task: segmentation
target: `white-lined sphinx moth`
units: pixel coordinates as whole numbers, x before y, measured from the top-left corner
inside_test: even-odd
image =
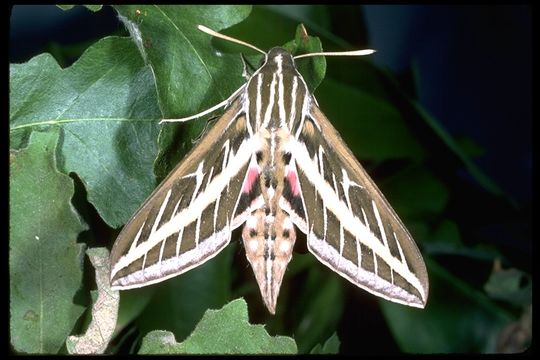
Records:
[[[242,236],[247,257],[252,267],[266,307],[274,314],[281,283],[292,254],[297,229],[306,234],[308,249],[323,263],[356,285],[388,300],[416,307],[425,307],[428,291],[427,271],[419,251],[408,231],[320,109],[295,66],[294,58],[283,48],[273,48],[267,53],[255,48],[265,55],[265,61],[229,99],[207,111],[178,121],[188,120],[227,105],[227,110],[200,142],[154,191],[120,233],[111,251],[111,282],[114,289],[126,289],[140,287],[165,280],[195,267],[215,256],[229,243],[232,230],[244,224]],[[212,30],[199,26],[201,30],[217,36]],[[357,56],[373,51],[354,52]]]

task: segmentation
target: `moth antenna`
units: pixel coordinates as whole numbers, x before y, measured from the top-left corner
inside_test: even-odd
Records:
[[[176,119],[163,119],[158,123],[161,124],[165,122],[185,122],[194,119],[199,118],[216,110],[220,108],[224,107],[229,104],[230,99],[226,99],[220,103],[208,109],[194,115],[187,117]]]
[[[229,41],[248,47],[261,53],[266,55],[266,52],[248,43],[228,36],[217,32],[202,25],[198,25],[197,28],[201,31],[213,36]]]
[[[188,117],[176,119],[162,119],[159,124],[161,124],[165,122],[185,122],[194,119],[199,118],[216,110],[220,108],[229,106],[230,104],[240,92],[244,89],[244,85],[243,85],[238,89],[227,99],[212,107],[197,114]]]
[[[369,49],[365,49],[363,50],[348,51],[338,52],[323,52],[311,53],[294,56],[294,60],[301,58],[317,56],[361,56],[373,54],[377,50]]]

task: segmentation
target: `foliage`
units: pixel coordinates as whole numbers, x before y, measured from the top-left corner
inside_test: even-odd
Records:
[[[157,125],[161,119],[189,116],[224,100],[244,82],[239,52],[245,52],[249,62],[256,65],[261,58],[250,50],[215,39],[195,29],[198,23],[267,49],[280,44],[302,53],[349,45],[331,32],[332,7],[283,8],[268,6],[113,6],[130,36],[102,38],[87,48],[72,66],[62,69],[50,54],[39,54],[25,63],[10,65],[10,334],[12,349],[19,353],[60,353],[69,335],[84,333],[91,316],[89,299],[94,275],[92,265],[83,262],[85,245],[113,246],[114,234],[98,231],[99,227],[121,228],[155,187],[192,146],[205,127],[208,117],[179,125]],[[256,284],[242,253],[233,243],[211,261],[183,275],[151,287],[121,292],[118,322],[107,352],[172,353],[334,353],[341,351],[363,353],[376,346],[379,353],[387,353],[388,343],[410,353],[473,352],[495,352],[504,328],[524,317],[531,302],[529,275],[518,269],[491,269],[491,264],[504,256],[496,249],[462,239],[461,224],[446,213],[457,190],[452,187],[454,174],[467,170],[484,196],[505,203],[504,194],[474,164],[473,160],[432,117],[402,91],[394,78],[365,59],[328,59],[328,75],[325,58],[299,60],[299,67],[323,109],[355,154],[359,157],[412,232],[426,259],[431,286],[427,309],[419,310],[369,298],[371,306],[360,312],[351,310],[351,300],[369,296],[325,268],[309,255],[295,254],[283,284],[275,318],[268,315],[261,303]],[[381,313],[391,337],[380,337],[365,328],[362,336],[351,332],[346,323],[363,323],[369,312]],[[457,276],[462,260],[486,271],[481,280]],[[303,36],[298,18],[322,39]],[[241,296],[248,298],[250,321],[267,325],[250,325],[244,300],[228,301]],[[434,158],[446,164],[445,173],[432,170]],[[89,218],[90,232],[81,217]]]
[[[59,135],[58,131],[43,132],[35,131],[30,136],[27,148],[10,151],[10,255],[9,259],[10,281],[10,325],[11,343],[16,351],[31,353],[54,353],[59,351],[84,308],[72,301],[82,281],[82,259],[84,252],[84,246],[76,243],[77,234],[87,228],[69,203],[74,191],[72,181],[68,176],[57,171],[55,157],[56,148]]]
[[[186,340],[181,343],[177,343],[173,334],[165,331],[152,331],[143,338],[140,354],[295,354],[297,350],[294,339],[282,336],[270,337],[262,325],[252,325],[248,323],[247,305],[245,301],[240,298],[229,303],[219,310],[208,310]]]

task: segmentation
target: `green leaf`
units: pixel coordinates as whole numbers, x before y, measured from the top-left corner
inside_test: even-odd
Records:
[[[453,251],[455,251],[464,246],[462,242],[458,227],[456,223],[449,220],[445,219],[438,224],[438,225],[434,231],[428,244],[430,245],[437,244],[441,247],[446,247],[450,253]]]
[[[425,219],[439,215],[444,211],[449,199],[449,191],[443,183],[423,167],[416,166],[412,166],[405,170],[388,179],[386,183],[380,184],[383,192],[393,205],[398,214],[404,218]]]
[[[189,335],[206,310],[219,307],[226,303],[230,298],[231,275],[233,247],[229,246],[211,260],[181,275],[152,287],[155,293],[150,302],[136,322],[142,334],[157,329],[172,331],[177,338],[182,339]],[[150,289],[144,288],[122,292],[122,298],[127,295],[134,297],[141,293],[147,294]]]
[[[93,12],[96,12],[102,9],[102,5],[83,5],[84,7]],[[76,5],[57,5],[59,8],[66,11],[71,9]]]
[[[284,17],[293,19],[297,22],[306,23],[317,28],[317,31],[331,28],[331,20],[327,5],[320,5],[316,6],[310,5],[283,5],[261,5],[267,9],[267,11],[272,11],[278,13],[282,13]]]
[[[94,12],[100,11],[103,6],[101,5],[85,5],[83,6],[90,10]]]
[[[57,171],[55,157],[59,135],[57,130],[49,132],[31,132],[27,148],[16,151],[10,151],[10,250],[9,261],[10,283],[10,331],[11,343],[16,351],[27,353],[57,353],[85,307],[73,303],[74,295],[81,286],[84,246],[76,243],[76,239],[79,233],[87,228],[81,221],[69,202],[75,190],[72,179]]]
[[[313,92],[320,84],[323,80],[326,72],[326,61],[324,56],[318,56],[295,61],[297,68],[304,78],[310,91]],[[301,24],[297,27],[294,40],[287,43],[283,47],[288,50],[291,54],[296,55],[319,52],[323,52],[321,41],[315,37],[309,36],[304,26]]]
[[[23,146],[31,130],[46,127],[55,126],[63,129],[60,145],[63,162],[59,165],[66,173],[75,172],[82,180],[88,192],[88,199],[96,208],[102,218],[111,226],[118,227],[126,222],[155,186],[155,179],[152,173],[153,162],[157,151],[156,144],[158,121],[161,117],[157,105],[153,76],[150,68],[144,64],[134,44],[127,39],[115,38],[104,38],[88,49],[75,64],[66,69],[61,69],[49,54],[40,55],[23,64],[10,65],[10,146],[15,147]]]
[[[314,347],[310,353],[311,354],[337,354],[339,353],[340,343],[337,333],[333,333],[331,337],[322,345],[318,344]]]
[[[402,158],[416,160],[421,160],[425,155],[424,150],[419,144],[412,133],[406,126],[402,116],[392,103],[381,99],[368,93],[336,81],[331,78],[326,78],[319,87],[316,94],[321,108],[336,128],[352,151],[361,159],[368,159],[377,162],[389,159]]]
[[[116,290],[111,290],[110,281],[110,268],[109,251],[105,248],[92,248],[87,250],[87,254],[91,262],[95,269],[98,294],[94,302],[92,309],[92,320],[86,332],[83,336],[70,336],[66,343],[69,354],[103,354],[105,351],[111,339],[116,326],[119,303],[119,292]]]
[[[199,23],[218,31],[239,22],[249,14],[250,6],[192,6],[174,6],[116,6],[117,11],[123,16],[122,20],[130,32],[142,55],[153,67],[161,109],[165,117],[184,115],[190,115],[198,109],[209,91],[212,97],[208,103],[211,105],[226,98],[242,83],[240,63],[237,55],[216,56],[211,45],[212,37],[196,28]],[[238,68],[236,84],[222,81],[231,77],[223,74],[233,72]],[[229,70],[223,73],[224,68]]]
[[[486,149],[481,146],[471,138],[467,137],[456,137],[455,140],[456,144],[468,157],[473,158],[479,158],[482,156],[486,155]]]
[[[303,8],[304,12],[312,12],[313,16],[297,16],[297,11],[291,8],[296,6],[286,5],[254,5],[249,17],[239,24],[222,32],[230,36],[241,39],[258,47],[261,49],[266,50],[284,43],[289,40],[300,24],[305,25],[309,34],[314,35],[323,39],[324,48],[338,44],[344,47],[350,48],[346,42],[329,31],[328,6],[297,6]],[[324,26],[316,22],[315,17],[325,23]],[[313,10],[318,13],[316,15]]]
[[[262,325],[251,325],[248,320],[247,305],[243,299],[236,299],[219,310],[208,310],[190,336],[183,343],[177,343],[173,334],[165,331],[156,331],[149,333],[143,340],[139,354],[293,354],[297,352],[296,345],[293,339],[281,336],[271,337]]]
[[[295,254],[295,258],[309,258],[311,265],[307,278],[297,290],[300,293],[294,298],[288,310],[290,320],[298,324],[297,328],[294,330],[295,338],[299,349],[299,353],[307,353],[318,343],[323,339],[327,338],[336,328],[343,312],[345,294],[344,293],[343,280],[333,272],[325,268],[310,254],[303,255]]]
[[[150,286],[132,291],[121,291],[120,304],[118,316],[115,331],[115,336],[119,333],[140,316],[151,301],[157,289],[157,286]]]
[[[197,25],[201,24],[218,31],[242,21],[251,11],[251,6],[231,6],[201,5],[175,6],[156,5],[152,6],[115,6],[143,57],[153,69],[156,83],[160,109],[165,118],[177,118],[192,115],[211,107],[227,98],[245,81],[242,77],[242,68],[239,54],[216,54],[211,42],[213,37],[198,30]],[[190,140],[197,137],[205,126],[202,121],[194,121],[186,125],[168,124],[162,128],[159,139],[160,153],[156,162],[155,171],[159,178],[163,178],[179,161],[191,146]]]
[[[487,260],[491,261],[501,256],[498,250],[491,246],[481,244],[475,247],[469,247],[462,243],[458,226],[456,223],[447,219],[443,219],[440,223],[436,224],[431,232],[422,237],[423,241],[422,245],[425,253],[432,255],[440,255],[444,254],[451,255],[459,255],[482,260]]]
[[[491,274],[487,282],[484,287],[484,289],[491,298],[508,302],[515,305],[524,306],[528,305],[532,303],[532,280],[530,275],[524,272],[514,268],[508,269],[495,269]]]
[[[435,262],[425,258],[430,278],[430,292],[426,309],[416,309],[397,304],[384,300],[380,300],[381,308],[396,341],[403,352],[413,353],[491,353],[495,351],[497,337],[503,326],[512,320],[512,316],[492,302],[486,295],[453,276]]]

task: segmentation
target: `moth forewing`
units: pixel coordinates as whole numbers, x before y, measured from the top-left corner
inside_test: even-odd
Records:
[[[301,132],[296,153],[303,196],[309,193],[308,187],[318,196],[312,196],[311,204],[306,206],[308,222],[308,249],[322,262],[356,285],[388,300],[416,307],[424,307],[429,288],[426,268],[416,244],[401,221],[380,191],[344,143],[338,133],[316,105],[311,104],[309,120],[305,123],[314,130]],[[322,217],[316,214],[322,207]]]
[[[252,149],[257,147],[252,138],[247,136],[240,101],[234,101],[226,112],[202,140],[153,192],[123,229],[117,239],[111,252],[111,283],[115,289],[126,289],[140,287],[159,282],[182,273],[210,259],[229,243],[233,223],[237,226],[242,223],[242,219],[234,219],[233,213],[237,203]]]

